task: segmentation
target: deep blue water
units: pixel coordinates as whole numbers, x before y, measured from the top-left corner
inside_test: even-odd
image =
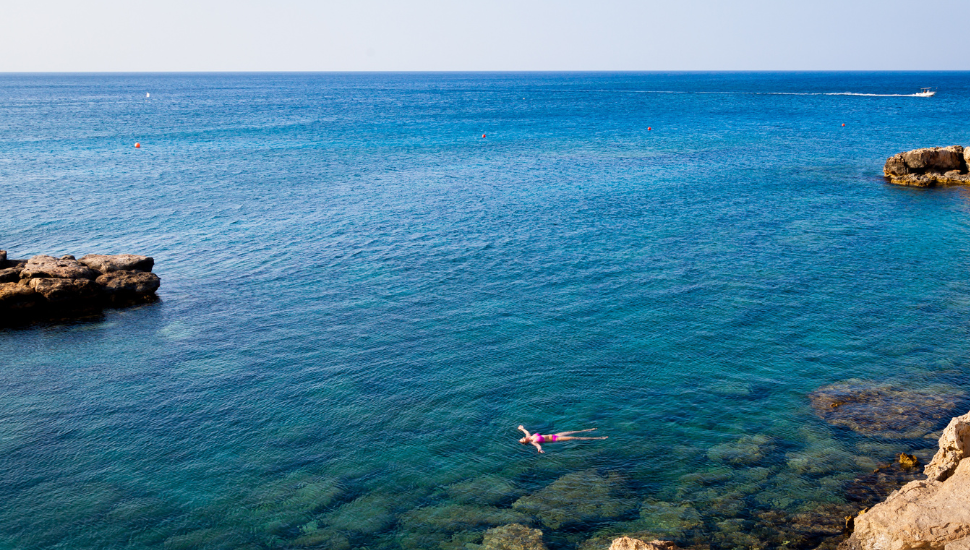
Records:
[[[713,537],[715,548],[733,547],[717,533],[749,529],[760,510],[798,513],[843,501],[842,484],[899,452],[934,447],[935,441],[884,440],[827,425],[812,412],[807,395],[823,385],[857,378],[917,390],[966,388],[970,371],[970,189],[908,189],[885,184],[880,173],[886,156],[915,147],[970,143],[970,73],[418,74],[0,75],[0,246],[17,259],[39,254],[134,253],[152,255],[161,279],[160,302],[83,322],[0,331],[0,548],[383,548],[461,550],[492,526],[518,521],[540,528],[553,549],[571,549],[600,533],[649,532],[673,538]],[[561,523],[523,504],[573,482],[593,500],[611,478],[608,505],[592,511],[561,503]],[[518,444],[517,424],[542,433],[594,427],[609,440],[547,445],[544,456]],[[934,99],[814,93],[910,94],[923,85],[940,88]]]

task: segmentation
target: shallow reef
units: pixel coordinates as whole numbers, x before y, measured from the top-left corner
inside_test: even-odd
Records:
[[[938,428],[940,423],[950,418],[957,409],[960,401],[966,397],[966,393],[956,387],[942,385],[916,390],[852,379],[819,388],[809,396],[813,408],[818,416],[829,424],[848,428],[863,435],[894,439],[920,438]]]
[[[594,469],[587,470],[564,475],[548,486],[533,494],[521,498],[512,505],[514,509],[537,518],[544,525],[552,529],[557,529],[566,525],[622,516],[636,507],[636,503],[625,490],[621,476],[615,473],[602,476]]]

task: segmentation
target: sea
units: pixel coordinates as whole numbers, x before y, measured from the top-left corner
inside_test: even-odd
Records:
[[[852,499],[848,488],[905,452],[929,460],[946,420],[970,409],[970,188],[915,188],[891,185],[881,176],[885,158],[907,149],[970,143],[970,72],[677,72],[663,73],[0,74],[0,245],[11,257],[132,253],[154,257],[159,301],[71,322],[44,322],[0,330],[0,549],[335,549],[467,550],[500,548],[517,524],[539,530],[549,550],[604,550],[619,533],[662,538],[697,548],[814,548],[840,533],[815,527],[865,505]],[[872,394],[950,399],[922,433],[899,435],[842,422],[813,407],[813,391],[850,386]],[[519,442],[518,426],[544,434],[594,428],[603,439],[546,443],[543,454]],[[939,91],[931,98],[911,96],[927,85]]]

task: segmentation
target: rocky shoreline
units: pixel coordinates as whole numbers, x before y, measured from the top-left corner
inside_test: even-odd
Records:
[[[839,546],[839,550],[970,550],[970,413],[952,419],[940,438],[938,452],[924,470],[926,479],[912,481],[893,493],[883,502],[863,511],[853,519],[854,530],[851,536]]]
[[[157,300],[156,292],[161,282],[159,277],[152,272],[154,261],[152,257],[128,254],[110,255],[90,254],[77,259],[70,254],[57,258],[45,255],[38,255],[26,260],[8,259],[6,251],[0,249],[0,326],[14,326],[38,321],[69,319],[97,314],[107,307],[123,307]]]
[[[946,147],[921,148],[897,154],[889,158],[884,165],[884,175],[891,183],[919,187],[934,187],[938,185],[970,185],[970,174],[967,167],[970,162],[970,149],[959,145],[953,145]]]
[[[678,548],[704,550],[712,548],[809,548],[839,550],[970,550],[970,413],[952,419],[939,440],[939,449],[925,468],[925,479],[918,473],[916,457],[902,453],[894,464],[883,464],[870,474],[858,478],[846,487],[847,503],[812,514],[767,516],[759,518],[764,526],[757,534],[732,540],[719,540],[715,537],[680,541],[686,547],[669,540],[653,540],[648,530],[628,530],[612,536],[594,537],[579,545],[580,550],[674,550]],[[480,544],[467,541],[460,546],[465,550],[549,550],[542,531],[522,523],[508,524],[486,530]],[[675,513],[665,513],[667,527],[684,519]],[[821,398],[831,397],[833,389],[822,389]],[[851,415],[857,418],[861,414],[857,411]],[[841,510],[852,512],[839,516]]]

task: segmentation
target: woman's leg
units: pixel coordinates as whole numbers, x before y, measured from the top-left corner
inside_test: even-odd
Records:
[[[605,436],[603,437],[585,437],[563,436],[557,436],[557,441],[580,440],[599,440],[606,439],[609,438]]]
[[[592,428],[590,429],[581,430],[575,431],[571,431],[556,433],[555,435],[560,436],[558,437],[567,436],[570,434],[579,433],[585,432],[594,431],[598,428]]]

